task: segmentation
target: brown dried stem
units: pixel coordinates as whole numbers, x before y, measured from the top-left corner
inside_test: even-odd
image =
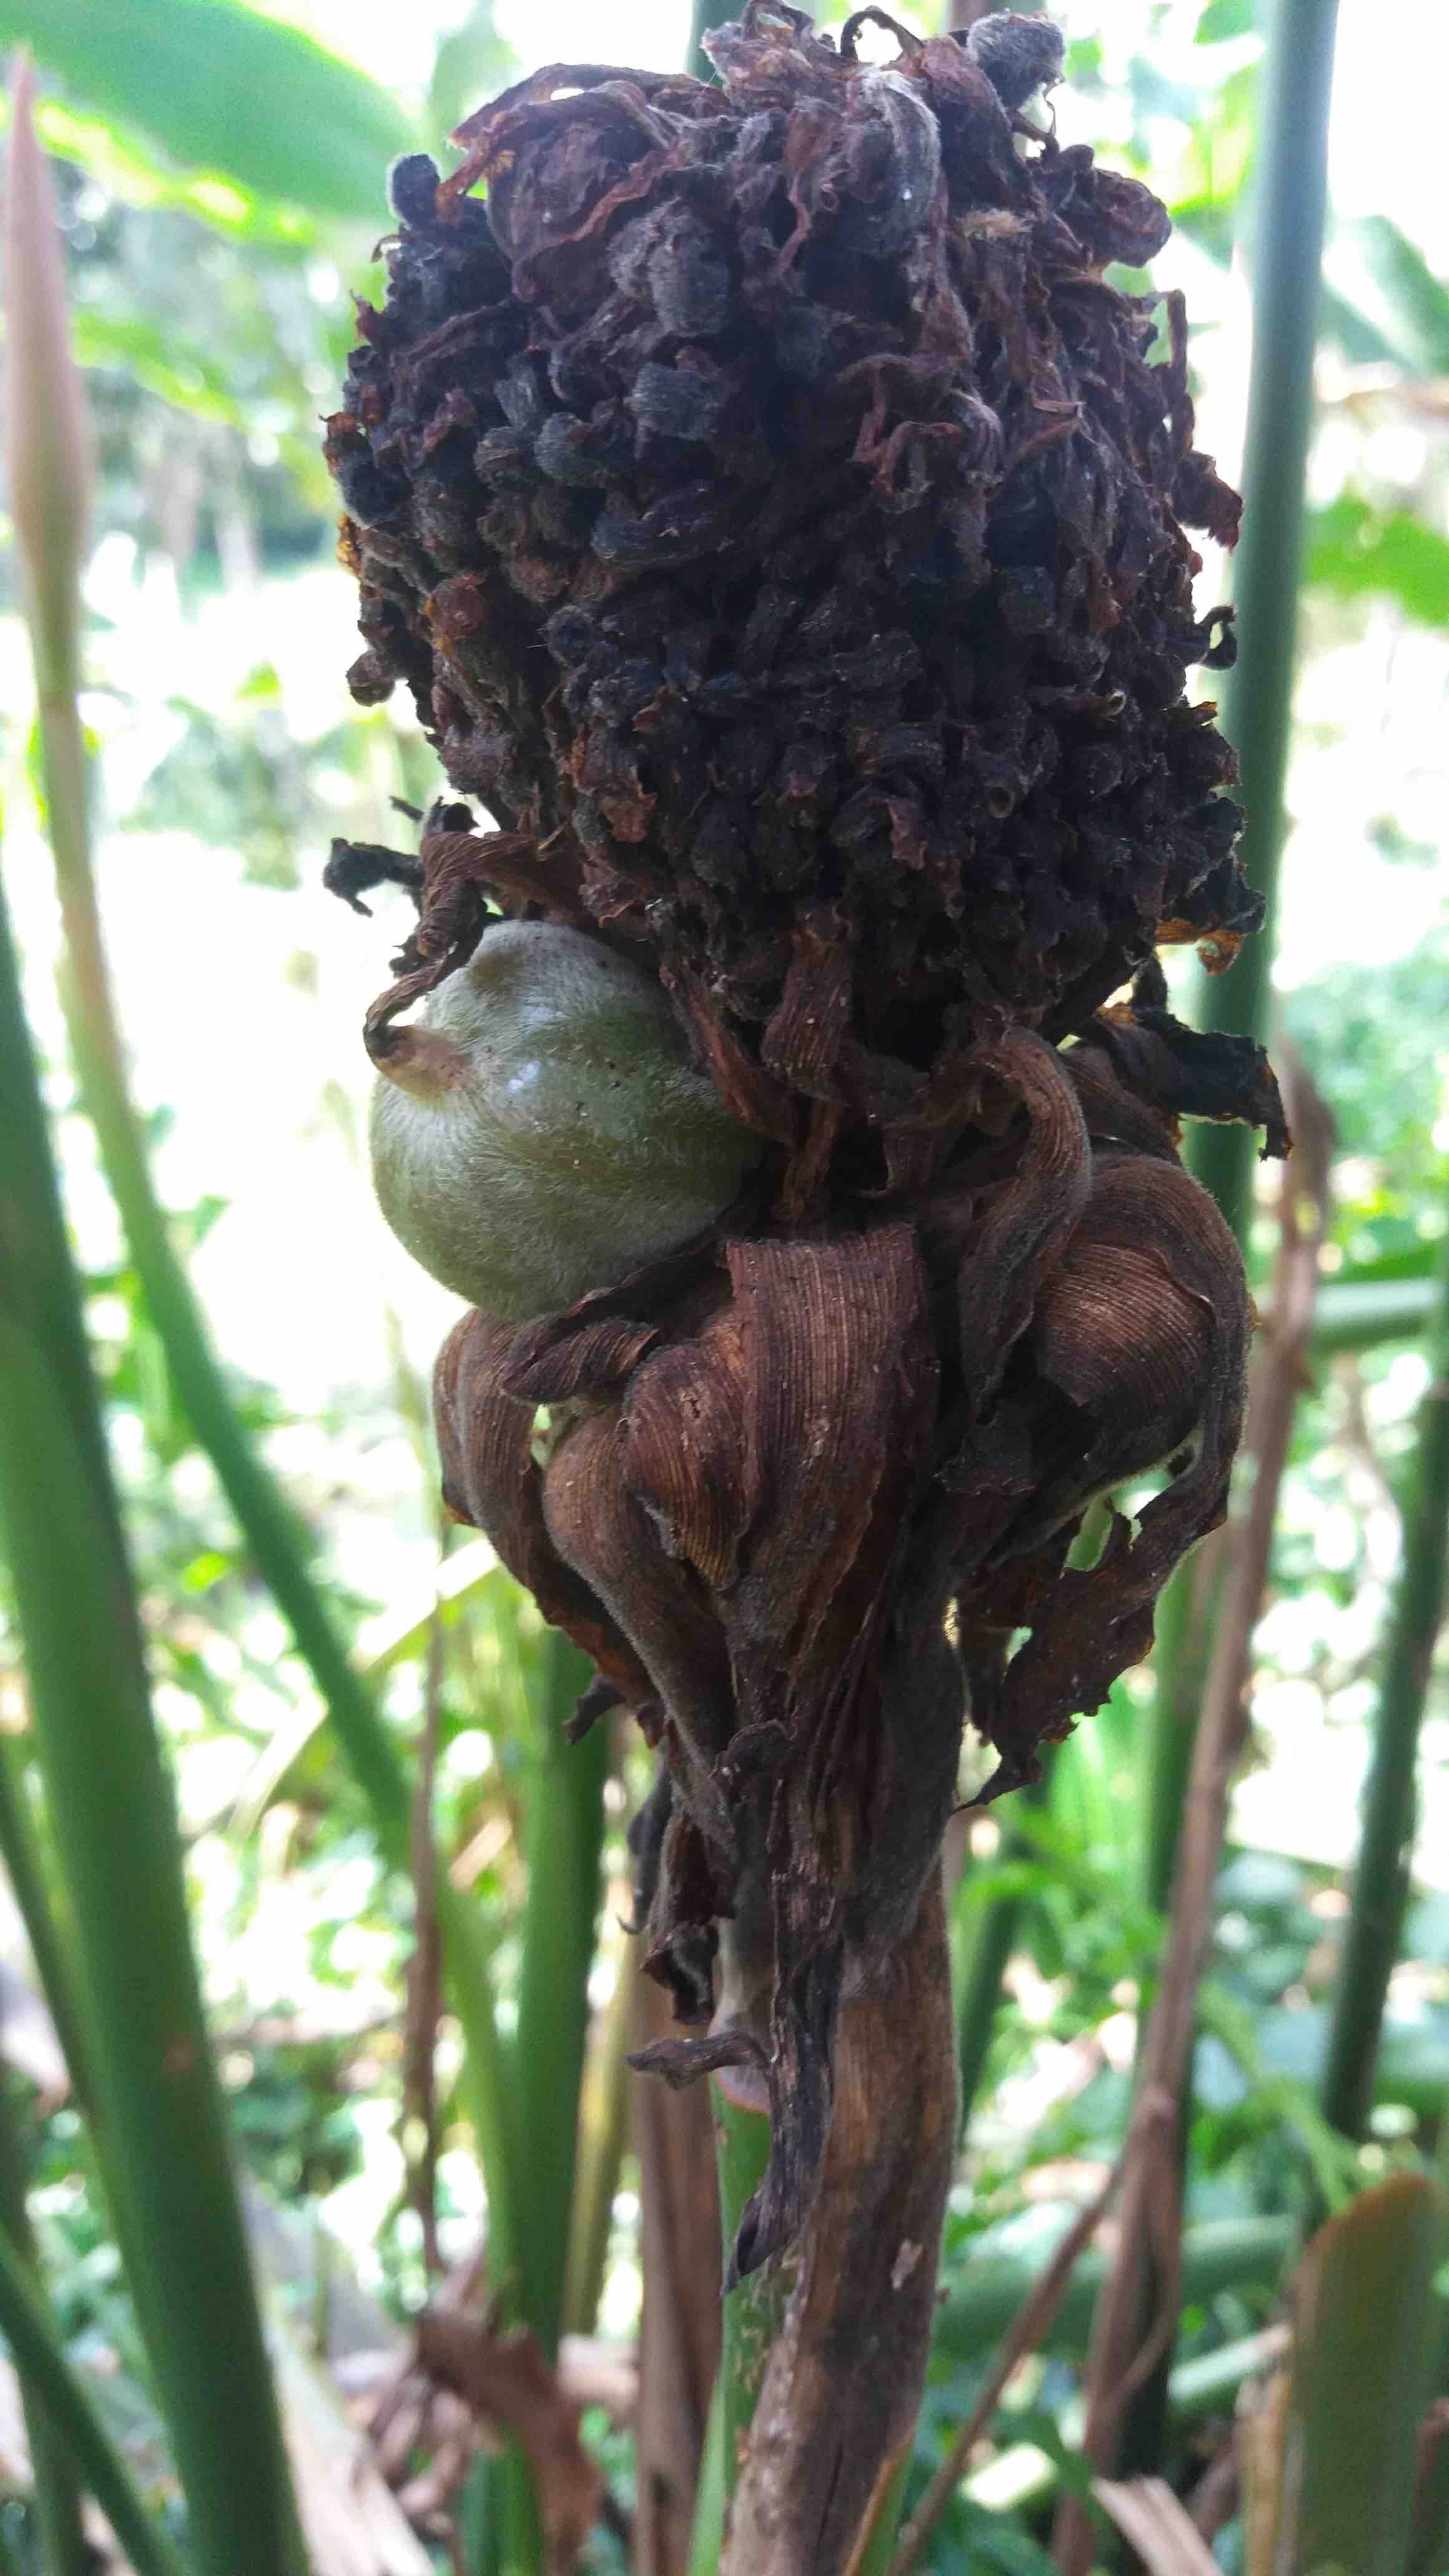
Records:
[[[932,1879],[910,1936],[875,1989],[844,2004],[839,2024],[833,2116],[814,2211],[803,2243],[799,2279],[767,2369],[736,2498],[723,2576],[835,2576],[846,2567],[911,2438],[931,2329],[940,2234],[954,2154],[955,2100],[948,1969],[939,1881]]]

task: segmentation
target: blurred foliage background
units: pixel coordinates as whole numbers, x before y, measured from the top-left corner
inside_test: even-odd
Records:
[[[394,838],[390,800],[424,801],[436,785],[427,744],[398,707],[354,709],[343,676],[353,619],[318,450],[350,335],[349,290],[369,281],[387,161],[517,73],[571,53],[664,63],[683,55],[679,11],[421,1],[254,16],[224,0],[112,0],[106,10],[0,0],[0,41],[31,45],[42,79],[39,127],[54,158],[100,483],[86,584],[83,717],[94,755],[98,886],[113,975],[159,1186],[242,1420],[291,1499],[321,1582],[413,1779],[424,1747],[433,1784],[431,1831],[485,1933],[501,2044],[519,2048],[531,1858],[548,1842],[558,1678],[532,1610],[481,1543],[439,1528],[425,1380],[452,1303],[411,1270],[371,1208],[360,1144],[366,1065],[358,1035],[399,918],[367,925],[327,900],[320,873],[331,836]],[[1185,2299],[1157,2461],[1182,2493],[1220,2456],[1239,2385],[1270,2356],[1282,2266],[1312,2214],[1435,2154],[1449,2100],[1449,1701],[1441,1661],[1417,1734],[1419,1829],[1366,2135],[1347,2143],[1326,2120],[1320,2088],[1389,1604],[1399,1562],[1401,1493],[1427,1375],[1421,1329],[1449,1216],[1449,216],[1411,135],[1413,100],[1449,78],[1449,28],[1431,2],[1343,14],[1278,958],[1276,1025],[1334,1118],[1324,1327],[1297,1404],[1265,1608],[1252,1647],[1249,1744],[1236,1784],[1203,1995],[1187,2144]],[[366,2421],[408,2356],[405,2319],[487,2240],[471,2103],[427,1944],[415,1944],[417,1872],[381,1848],[375,1821],[193,1432],[78,1113],[51,980],[57,947],[30,676],[12,570],[0,572],[0,786],[8,883],[136,1569],[156,1708],[176,1783],[188,1896],[249,2217],[290,2351],[328,2363],[330,2422]],[[963,1987],[985,1943],[1000,1979],[951,2212],[937,2353],[918,2441],[917,2487],[967,2412],[1031,2266],[1108,2173],[1126,2123],[1142,2009],[1163,1930],[1146,1861],[1148,1671],[1135,1672],[1060,1754],[1043,1795],[963,1828],[950,1862]],[[1141,173],[1166,197],[1178,229],[1156,272],[1192,313],[1203,429],[1228,472],[1241,443],[1250,303],[1241,256],[1263,41],[1257,0],[1069,0],[1060,127]],[[601,1860],[586,1908],[588,2033],[563,2319],[566,2381],[607,2493],[576,2563],[600,2573],[629,2564],[640,2311],[640,2136],[630,2129],[621,2053],[637,2008],[624,1834],[648,1767],[621,1733],[598,1770]],[[19,1915],[0,1889],[0,2045],[31,2162],[30,2218],[65,2346],[144,2491],[184,2544],[184,2509],[94,2158]],[[1078,2406],[1092,2264],[971,2458],[923,2563],[1031,2576],[1060,2480],[1081,2482]],[[372,2452],[404,2510],[342,2517],[319,2569],[524,2565],[492,2524],[484,2452],[458,2405],[401,2421]],[[44,1804],[32,1771],[26,1671],[0,1568],[0,1730],[48,1869]],[[0,2556],[42,2564],[22,2456],[0,2388]],[[1207,2535],[1225,2570],[1245,2563],[1236,2490]],[[1251,1252],[1265,1278],[1277,1224],[1266,1182]]]

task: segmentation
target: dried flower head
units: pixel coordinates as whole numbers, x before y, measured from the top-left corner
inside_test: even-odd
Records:
[[[920,41],[867,8],[830,43],[795,9],[753,1],[710,41],[722,86],[591,65],[539,72],[462,127],[460,166],[400,165],[386,305],[367,309],[330,440],[367,645],[351,684],[365,704],[406,682],[452,783],[503,827],[481,833],[464,806],[434,809],[416,862],[343,850],[333,868],[346,892],[389,873],[413,885],[421,917],[368,1029],[378,1062],[406,1039],[396,1014],[471,954],[493,909],[580,926],[652,968],[731,1112],[765,1142],[764,1159],[720,1228],[562,1313],[519,1326],[475,1313],[451,1337],[437,1380],[448,1495],[596,1661],[662,1749],[661,1787],[639,1835],[651,1965],[704,2036],[654,2053],[671,2073],[730,2063],[769,2090],[774,2153],[734,2255],[743,2270],[796,2235],[819,2186],[849,1999],[882,1991],[910,1944],[955,1792],[964,1716],[996,1750],[995,1795],[1147,1650],[1161,1582],[1225,1505],[1250,1317],[1236,1246],[1176,1155],[1182,1114],[1282,1122],[1259,1051],[1195,1037],[1168,1014],[1156,949],[1189,938],[1224,965],[1260,914],[1234,856],[1233,755],[1183,685],[1189,664],[1230,658],[1227,615],[1195,612],[1189,524],[1231,543],[1239,505],[1193,446],[1181,309],[1113,287],[1106,267],[1149,259],[1168,227],[1150,192],[1023,119],[1024,101],[1060,68],[1060,41],[1041,20],[990,16],[969,37]],[[1114,1509],[1095,1564],[1067,1561],[1087,1504],[1166,1462],[1167,1479],[1133,1523]],[[933,2267],[900,2296],[923,2352]],[[892,62],[860,59],[866,21],[895,36]],[[541,1465],[534,1416],[561,1406]]]

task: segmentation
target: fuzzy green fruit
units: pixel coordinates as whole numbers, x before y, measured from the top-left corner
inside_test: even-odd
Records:
[[[488,1313],[518,1321],[563,1307],[683,1243],[722,1214],[761,1150],[760,1141],[728,1114],[709,1078],[692,1065],[683,1035],[660,985],[633,964],[579,932],[557,925],[506,922],[488,929],[469,963],[441,982],[381,1070],[370,1115],[373,1179],[382,1214],[404,1245],[433,1277]]]

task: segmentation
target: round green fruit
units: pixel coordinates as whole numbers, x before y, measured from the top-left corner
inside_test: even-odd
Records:
[[[442,981],[379,1072],[370,1127],[374,1186],[383,1215],[403,1244],[434,1278],[488,1313],[518,1321],[562,1308],[687,1241],[723,1213],[761,1150],[760,1140],[727,1113],[710,1079],[692,1064],[681,1029],[659,984],[631,962],[575,930],[547,924],[505,922],[489,927],[469,963]]]

